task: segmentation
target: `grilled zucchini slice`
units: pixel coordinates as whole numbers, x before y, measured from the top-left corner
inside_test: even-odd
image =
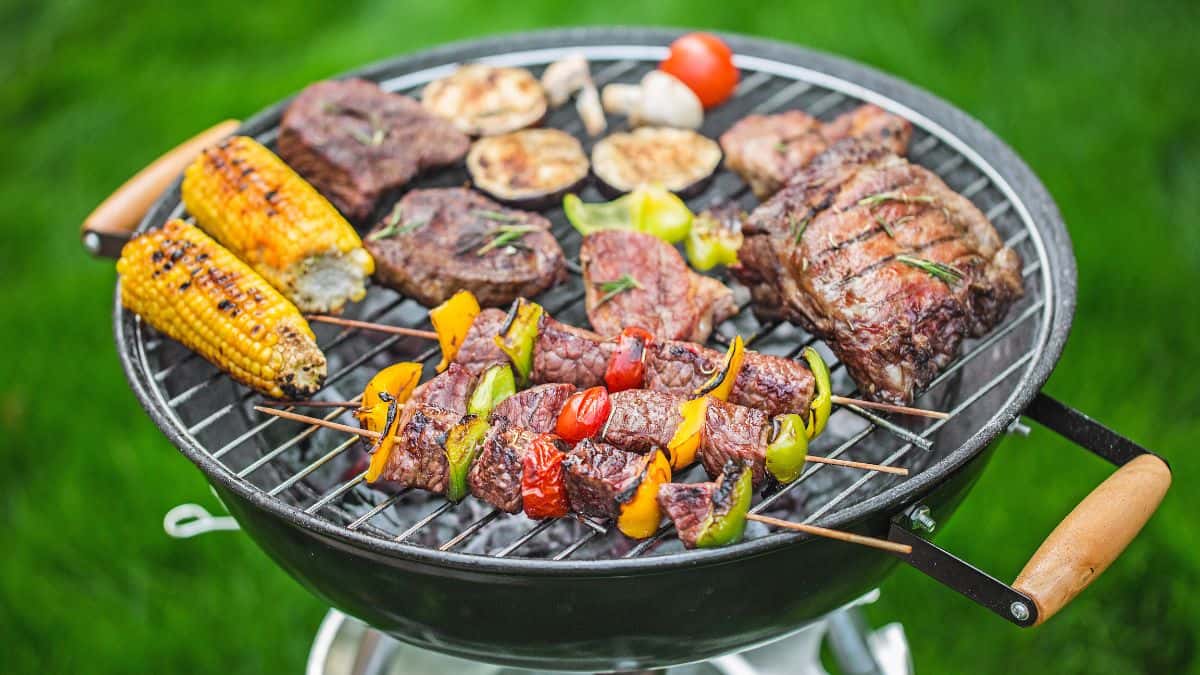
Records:
[[[467,166],[475,187],[502,202],[522,208],[535,208],[555,202],[587,177],[589,162],[579,141],[571,135],[557,129],[530,129],[479,139],[472,146],[467,158]]]
[[[423,89],[422,102],[427,111],[450,120],[461,132],[476,136],[498,135],[535,125],[546,115],[547,105],[545,93],[539,81],[526,69],[469,64],[460,67],[453,74],[430,83]]]
[[[592,169],[609,193],[626,193],[643,186],[658,185],[678,194],[689,195],[700,192],[721,163],[722,153],[716,142],[690,130],[661,127],[643,127],[630,132],[614,133],[598,142],[592,150]]]

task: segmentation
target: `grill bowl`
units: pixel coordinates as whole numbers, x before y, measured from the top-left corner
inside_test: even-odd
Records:
[[[243,528],[283,567],[324,600],[406,641],[446,653],[500,663],[591,670],[657,667],[714,656],[784,635],[876,585],[896,559],[876,551],[752,527],[745,542],[719,550],[684,551],[670,533],[634,546],[604,524],[568,519],[538,525],[519,516],[499,515],[472,498],[458,506],[415,492],[387,495],[365,488],[350,469],[360,449],[343,435],[259,416],[250,409],[256,397],[178,345],[161,339],[116,302],[114,321],[117,345],[131,385],[153,419],[186,456],[200,467]],[[756,511],[884,537],[892,518],[917,501],[935,508],[944,523],[985,464],[994,442],[1038,392],[1060,354],[1073,314],[1075,271],[1069,240],[1054,204],[1028,168],[983,126],[931,95],[868,68],[788,45],[729,35],[743,79],[734,100],[711,112],[702,131],[714,137],[744,114],[798,107],[826,119],[865,100],[905,116],[917,127],[909,155],[980,205],[1025,261],[1026,296],[991,335],[966,343],[963,356],[932,385],[919,404],[955,413],[947,422],[889,419],[842,409],[812,453],[908,466],[914,475],[906,479],[816,465],[797,483],[756,503]],[[665,55],[665,47],[681,30],[577,29],[517,35],[456,44],[366,67],[350,74],[378,81],[389,90],[415,94],[427,82],[472,59],[535,69],[571,52],[586,53],[598,81],[635,81]],[[380,365],[403,359],[431,360],[435,348],[416,340],[318,328],[318,336],[330,359],[330,380],[322,395],[348,399]],[[719,329],[752,337],[756,350],[793,356],[812,338],[790,325],[761,324],[746,310]],[[382,288],[375,288],[348,316],[411,326],[426,321],[423,308]],[[579,277],[539,299],[554,315],[573,324],[586,321]],[[696,209],[726,198],[755,203],[738,177],[723,170],[689,203]],[[240,131],[272,144],[286,100],[249,119]],[[145,230],[182,213],[177,185],[162,196],[140,226]],[[570,258],[580,242],[556,207],[545,211]],[[581,126],[569,105],[551,114],[545,124],[579,134]],[[462,184],[466,172],[455,167],[417,181],[423,187]],[[846,393],[854,388],[839,367],[834,388]],[[584,199],[599,199],[595,187],[588,187]]]

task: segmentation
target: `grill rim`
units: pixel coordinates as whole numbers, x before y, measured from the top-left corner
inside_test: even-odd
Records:
[[[968,439],[918,475],[817,521],[827,527],[845,527],[884,511],[893,513],[932,491],[975,458],[1018,417],[1053,372],[1069,334],[1076,300],[1076,267],[1069,235],[1057,208],[1045,187],[1014,151],[978,121],[934,95],[900,79],[846,59],[796,45],[731,33],[719,33],[740,57],[776,62],[802,71],[835,84],[831,88],[896,109],[977,165],[1019,210],[1045,263],[1042,270],[1046,314],[1037,350],[1006,402]],[[173,444],[222,490],[228,490],[252,504],[315,535],[399,560],[474,571],[523,575],[610,576],[719,564],[810,540],[807,535],[776,533],[727,547],[630,558],[570,560],[486,556],[446,551],[374,537],[336,524],[257,489],[239,479],[196,440],[156,392],[143,345],[136,337],[136,318],[121,307],[119,280],[115,286],[114,336],[123,369],[141,405]],[[688,30],[677,28],[606,27],[561,29],[506,34],[449,43],[426,50],[382,60],[333,76],[337,78],[356,76],[380,81],[395,80],[403,76],[380,77],[387,70],[415,71],[517,52],[582,47],[660,48]],[[275,120],[296,94],[257,112],[237,132],[258,135],[275,126]],[[173,213],[179,202],[179,179],[156,202],[138,227],[139,232]]]

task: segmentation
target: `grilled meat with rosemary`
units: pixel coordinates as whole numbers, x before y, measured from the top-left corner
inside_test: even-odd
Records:
[[[898,154],[905,154],[912,129],[911,122],[869,104],[843,114],[827,124],[797,109],[770,115],[750,115],[738,121],[720,137],[720,144],[725,154],[728,167],[743,177],[761,200],[775,193],[794,175],[833,143],[844,138],[856,138],[882,145]]]
[[[565,277],[565,260],[561,248],[549,231],[550,222],[538,214],[505,208],[481,195],[464,188],[411,190],[365,239],[365,245],[376,260],[376,280],[428,306],[436,305],[462,289],[471,291],[484,306],[508,305],[518,296],[534,296],[560,283]]]
[[[585,287],[587,313],[593,328],[603,336],[615,336],[625,327],[634,326],[648,330],[660,339],[706,342],[715,325],[735,314],[737,310],[731,290],[715,279],[693,272],[674,247],[655,236],[631,230],[608,230],[591,234],[584,239],[579,253]]]
[[[415,99],[383,91],[376,83],[358,79],[317,82],[304,89],[289,106],[282,119],[278,143],[279,154],[289,165],[309,181],[348,218],[359,221],[367,219],[382,196],[404,185],[424,170],[459,162],[467,152],[470,140],[449,122],[428,112]]]
[[[994,227],[970,201],[953,191],[939,177],[880,146],[848,139],[837,143],[794,177],[788,185],[751,214],[744,227],[746,238],[735,275],[752,290],[757,314],[797,321],[829,344],[865,393],[874,399],[906,404],[957,356],[963,337],[982,335],[996,325],[1023,291],[1019,254],[1004,245]]]

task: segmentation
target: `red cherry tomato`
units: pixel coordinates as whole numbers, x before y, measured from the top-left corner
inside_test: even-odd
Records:
[[[653,342],[653,335],[642,328],[628,327],[623,330],[617,340],[617,347],[609,361],[604,378],[609,391],[614,392],[642,388],[644,383],[646,351]]]
[[[605,424],[611,411],[611,404],[606,388],[597,386],[575,393],[567,399],[557,419],[555,433],[566,441],[573,443],[595,436]]]
[[[659,68],[685,83],[698,97],[705,108],[711,108],[725,101],[733,94],[739,79],[739,72],[733,63],[731,49],[719,38],[709,33],[690,33],[677,39],[671,44],[668,58],[661,63]]]
[[[523,510],[528,517],[536,519],[561,517],[567,515],[570,508],[565,488],[562,465],[565,454],[557,447],[553,435],[543,434],[534,439],[522,460],[522,490]]]

